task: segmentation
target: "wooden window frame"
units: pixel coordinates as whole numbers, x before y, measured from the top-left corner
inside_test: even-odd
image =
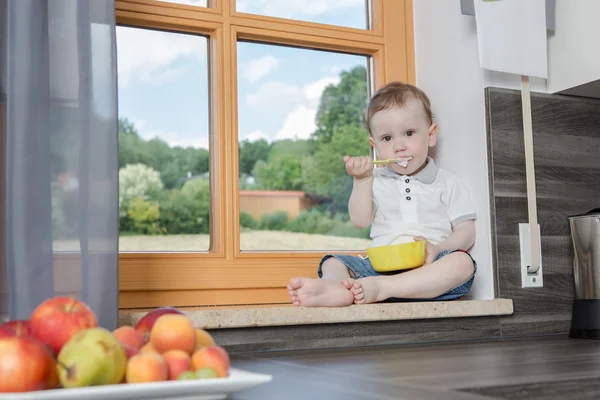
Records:
[[[342,52],[372,57],[373,85],[375,89],[393,80],[415,83],[415,68],[413,22],[413,0],[372,0],[372,30],[366,30],[235,12],[235,0],[211,0],[211,9],[153,0],[116,0],[116,24],[140,28],[161,29],[176,32],[201,34],[209,37],[209,94],[211,102],[210,128],[211,214],[211,249],[205,252],[120,253],[119,308],[143,308],[163,306],[211,306],[289,303],[286,286],[292,276],[316,276],[316,266],[326,251],[240,251],[238,168],[237,97],[237,41],[243,40]]]

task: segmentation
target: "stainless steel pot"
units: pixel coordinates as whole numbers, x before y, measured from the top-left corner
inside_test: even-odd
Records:
[[[587,338],[600,339],[600,207],[583,214],[570,216],[568,218],[571,234],[571,244],[573,252],[573,262],[572,260],[574,293],[571,328],[569,336],[575,338]]]

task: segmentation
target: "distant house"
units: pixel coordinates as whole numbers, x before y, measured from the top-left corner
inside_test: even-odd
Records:
[[[240,212],[246,212],[256,219],[260,219],[264,214],[268,214],[280,211],[287,211],[289,219],[294,219],[300,212],[308,210],[316,205],[314,201],[306,197],[305,192],[301,191],[273,191],[251,190],[240,190],[239,195],[239,202]]]

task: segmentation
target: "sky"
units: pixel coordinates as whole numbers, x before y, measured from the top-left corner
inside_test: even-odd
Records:
[[[202,36],[124,27],[117,27],[119,117],[130,119],[144,139],[160,138],[173,146],[208,148],[208,119],[209,113],[208,84],[207,39]],[[315,129],[315,117],[321,94],[328,84],[338,84],[340,73],[360,65],[366,67],[368,58],[361,56],[254,43],[240,42],[238,46],[238,130],[240,140],[266,139],[270,141],[288,138],[308,138]],[[365,0],[238,0],[238,11],[360,28],[365,28]],[[207,0],[168,0],[173,3],[205,5]]]

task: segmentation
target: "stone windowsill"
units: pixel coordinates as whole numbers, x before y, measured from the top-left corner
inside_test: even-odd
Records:
[[[212,329],[317,324],[401,320],[429,319],[509,315],[513,313],[512,299],[493,299],[491,300],[466,300],[443,302],[425,302],[382,304],[356,305],[339,308],[335,307],[299,308],[290,306],[234,307],[221,307],[181,308],[192,320],[197,328]],[[149,310],[121,310],[119,318],[119,325],[134,325]]]

